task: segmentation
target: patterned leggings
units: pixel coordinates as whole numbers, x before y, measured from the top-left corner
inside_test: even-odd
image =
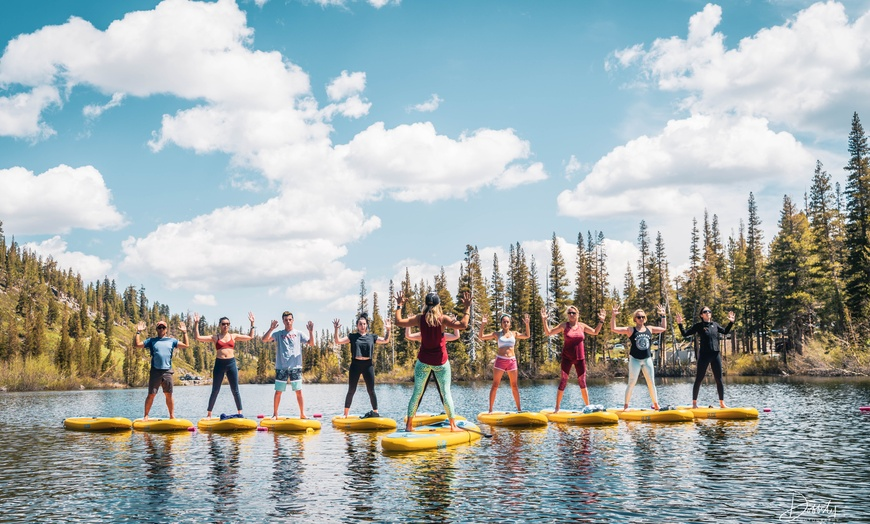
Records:
[[[417,359],[414,370],[414,389],[408,406],[407,415],[409,420],[414,416],[422,395],[429,376],[430,371],[434,372],[436,383],[439,387],[444,399],[445,412],[449,418],[453,418],[454,408],[453,402],[450,390],[451,376],[451,369],[449,361],[440,366],[434,366],[422,363]]]

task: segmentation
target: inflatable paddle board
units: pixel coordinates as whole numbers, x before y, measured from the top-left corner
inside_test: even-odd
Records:
[[[540,413],[524,411],[519,412],[513,411],[495,411],[491,412],[482,412],[477,415],[477,420],[481,423],[487,424],[493,426],[546,426],[548,422],[547,417]]]
[[[441,449],[457,445],[471,443],[480,439],[482,435],[479,427],[466,420],[457,420],[456,424],[460,431],[452,431],[447,420],[439,423],[416,427],[412,432],[400,431],[384,436],[381,440],[382,449],[386,451],[413,451]]]
[[[72,417],[64,420],[63,424],[66,429],[81,431],[122,431],[131,429],[132,423],[129,419],[121,417]]]
[[[219,432],[254,430],[257,428],[257,422],[251,419],[239,418],[229,418],[222,420],[219,418],[213,418],[209,419],[205,418],[199,420],[197,425],[200,430]]]
[[[692,408],[689,406],[679,406],[678,409],[683,410],[688,410],[692,412],[695,418],[704,419],[739,420],[751,419],[755,419],[759,417],[759,413],[756,408],[748,407],[740,407],[718,408],[711,407],[703,408]]]
[[[648,409],[650,410],[633,409],[623,410],[620,408],[611,408],[606,411],[616,413],[619,419],[627,421],[654,422],[688,422],[694,420],[694,415],[691,411],[683,409],[674,409],[662,411]]]
[[[380,417],[372,417],[362,418],[359,416],[351,416],[345,417],[341,416],[337,416],[332,419],[332,423],[334,427],[347,430],[354,430],[363,431],[396,429],[397,425],[396,421],[390,418]]]
[[[302,419],[298,417],[293,417],[279,416],[277,419],[265,418],[260,421],[260,426],[265,427],[273,431],[305,431],[309,429],[316,430],[321,430],[321,421],[310,418]]]
[[[412,419],[412,426],[418,426],[436,424],[448,420],[446,413],[437,414],[418,412]],[[455,415],[455,420],[466,420],[465,418],[459,415]],[[403,421],[404,421],[408,418],[404,416]]]
[[[541,414],[545,416],[550,422],[574,424],[577,425],[596,425],[617,424],[619,419],[616,413],[608,411],[597,411],[586,413],[582,411],[566,410],[562,410],[555,412],[551,409],[541,410]]]
[[[151,418],[144,420],[140,418],[133,421],[132,426],[134,430],[152,432],[186,431],[190,428],[194,426],[192,422],[186,419],[175,418],[171,419],[161,418]]]

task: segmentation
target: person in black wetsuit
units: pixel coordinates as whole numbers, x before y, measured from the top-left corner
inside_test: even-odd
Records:
[[[708,307],[703,307],[700,314],[701,320],[688,329],[683,328],[683,318],[679,313],[674,316],[683,337],[698,335],[700,348],[698,353],[696,377],[693,388],[692,408],[698,408],[697,400],[701,383],[704,379],[709,364],[716,382],[720,408],[727,408],[724,399],[724,388],[722,380],[722,364],[719,346],[720,336],[728,334],[735,320],[735,315],[733,311],[728,312],[729,323],[724,327],[712,321],[712,310]]]

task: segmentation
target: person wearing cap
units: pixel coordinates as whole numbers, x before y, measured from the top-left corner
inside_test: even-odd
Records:
[[[405,297],[401,290],[396,296],[397,308],[395,312],[396,325],[401,328],[419,327],[421,342],[414,370],[414,389],[408,405],[406,423],[406,431],[411,431],[414,416],[430,372],[434,372],[436,381],[443,396],[445,410],[452,431],[459,431],[455,423],[455,415],[452,397],[450,392],[451,370],[446,347],[444,328],[463,330],[467,328],[470,316],[471,296],[468,290],[462,293],[461,302],[464,309],[463,317],[458,321],[443,313],[440,303],[440,298],[437,293],[431,292],[426,295],[422,312],[405,319],[402,313]]]
[[[179,324],[179,329],[182,333],[182,341],[168,336],[168,324],[164,321],[159,321],[156,325],[157,336],[147,338],[144,342],[140,340],[140,333],[146,329],[145,321],[139,321],[133,344],[136,348],[148,348],[151,354],[151,365],[149,375],[148,393],[146,397],[144,408],[144,420],[148,420],[151,407],[158,391],[162,386],[170,419],[175,418],[174,412],[173,387],[172,357],[176,347],[184,349],[188,347],[188,339],[186,323]]]
[[[225,375],[228,380],[237,410],[238,416],[242,416],[242,403],[239,388],[239,377],[238,368],[234,354],[235,343],[248,341],[254,338],[255,326],[255,318],[252,312],[247,313],[250,324],[250,331],[248,335],[230,332],[230,320],[226,317],[221,317],[219,321],[219,333],[209,336],[200,336],[199,331],[199,314],[194,312],[194,330],[195,340],[203,342],[210,342],[215,345],[216,355],[213,371],[212,387],[207,410],[207,418],[210,418]]]
[[[306,419],[302,389],[302,344],[314,347],[314,325],[312,321],[308,321],[306,326],[308,333],[293,328],[294,316],[290,311],[283,311],[282,318],[284,329],[275,331],[279,321],[273,319],[269,330],[261,337],[264,342],[275,341],[277,346],[276,355],[276,370],[275,389],[273,405],[273,419],[277,419],[279,407],[282,395],[289,381],[291,386],[291,390],[295,392],[300,413],[300,419]]]
[[[727,408],[724,399],[724,387],[722,379],[722,364],[719,346],[720,336],[728,335],[736,317],[733,311],[728,312],[729,324],[723,327],[712,320],[712,310],[708,307],[702,307],[700,315],[701,320],[688,329],[684,329],[682,315],[676,313],[675,318],[683,338],[696,334],[699,338],[699,350],[695,381],[693,387],[693,394],[692,405],[694,409],[698,407],[698,396],[701,384],[705,377],[708,365],[712,370],[716,382],[720,408]]]
[[[580,321],[578,308],[570,304],[566,309],[567,322],[563,322],[552,328],[548,324],[548,315],[546,307],[541,309],[541,316],[543,323],[543,330],[547,336],[563,333],[563,345],[560,364],[561,376],[557,392],[555,407],[555,412],[559,411],[562,400],[572,366],[576,369],[578,383],[581,389],[581,394],[585,406],[589,406],[589,399],[586,378],[586,367],[584,342],[586,334],[593,335],[598,335],[603,325],[606,314],[603,309],[598,312],[599,323],[595,329]]]
[[[419,401],[414,411],[419,410],[419,405],[427,388],[430,383],[434,383],[442,405],[444,404],[444,398],[441,392],[435,377],[434,372],[430,371],[428,378],[427,378]],[[418,331],[412,332],[410,327],[405,327],[405,336],[406,340],[419,342],[421,339],[421,333]],[[460,329],[454,328],[452,333],[445,333],[445,341],[449,343],[460,339]],[[450,319],[454,321],[457,319],[451,314]]]
[[[511,316],[503,313],[500,318],[501,330],[492,333],[482,334],[487,321],[486,315],[481,319],[479,333],[480,341],[497,340],[498,351],[493,366],[493,381],[490,392],[489,403],[489,414],[492,412],[499,385],[504,373],[508,374],[510,384],[517,411],[522,411],[518,386],[518,369],[515,348],[517,340],[530,339],[530,316],[524,313],[523,320],[526,329],[524,334],[511,330]]]

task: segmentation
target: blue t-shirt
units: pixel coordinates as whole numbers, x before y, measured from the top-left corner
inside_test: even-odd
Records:
[[[172,368],[171,361],[174,350],[177,346],[179,341],[177,339],[169,337],[163,337],[161,338],[149,338],[145,340],[144,345],[151,353],[151,367],[156,369],[167,370]]]
[[[273,332],[272,337],[275,341],[277,345],[276,358],[276,369],[302,368],[302,360],[301,345],[309,343],[309,338],[308,333],[295,329],[289,331],[285,330],[281,330]]]

